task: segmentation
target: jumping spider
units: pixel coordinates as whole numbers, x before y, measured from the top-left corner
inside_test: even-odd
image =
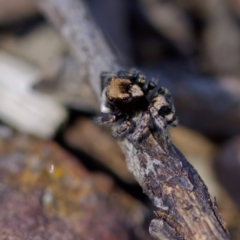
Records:
[[[147,80],[145,76],[140,72],[136,70],[131,70],[129,71],[105,72],[101,73],[102,101],[100,110],[102,114],[101,116],[97,117],[95,121],[99,124],[104,125],[119,123],[119,127],[112,135],[119,138],[127,137],[133,141],[139,141],[149,130],[162,131],[169,126],[177,126],[177,118],[175,114],[175,110],[172,97],[167,89],[162,87],[158,88],[158,80],[155,79]]]

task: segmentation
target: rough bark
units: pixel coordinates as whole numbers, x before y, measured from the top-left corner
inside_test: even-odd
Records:
[[[169,138],[168,130],[160,133],[164,136],[164,142],[157,142],[152,134],[145,138],[140,144],[123,140],[120,144],[126,155],[126,159],[128,167],[151,200],[156,208],[156,218],[150,223],[150,234],[157,239],[192,239],[229,239],[229,236],[218,212],[216,205],[212,202],[206,186],[198,174],[179,151],[171,142]],[[96,93],[100,96],[100,92],[99,75],[101,71],[121,68],[117,64],[114,56],[109,49],[104,39],[92,20],[83,1],[78,0],[39,0],[39,4],[44,13],[63,35],[76,58],[80,64],[84,64],[91,84]],[[166,154],[162,149],[167,149]]]
[[[136,179],[142,187],[145,194],[147,194],[152,201],[156,209],[155,213],[157,218],[152,221],[150,225],[150,234],[158,239],[229,239],[224,223],[217,210],[216,203],[211,200],[208,190],[206,186],[194,168],[189,163],[176,147],[169,140],[167,144],[167,155],[163,150],[165,144],[158,144],[151,134],[140,144],[131,143],[126,141],[122,145],[127,157],[126,159],[129,170],[133,173]],[[167,137],[168,139],[168,132],[162,132]]]

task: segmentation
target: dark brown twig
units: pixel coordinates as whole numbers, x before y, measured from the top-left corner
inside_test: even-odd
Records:
[[[175,146],[170,142],[168,134],[167,128],[161,133],[165,142],[157,142],[151,134],[143,140],[140,144],[123,140],[120,144],[125,154],[128,167],[151,200],[156,208],[156,218],[150,223],[150,232],[152,236],[158,239],[218,239],[230,239],[216,206],[211,200],[206,186],[197,173]],[[101,34],[90,17],[84,2],[80,0],[39,0],[39,4],[43,12],[63,35],[77,60],[80,65],[85,64],[92,87],[100,98],[100,91],[99,76],[102,71],[119,68],[114,57]],[[163,150],[167,144],[167,154]]]

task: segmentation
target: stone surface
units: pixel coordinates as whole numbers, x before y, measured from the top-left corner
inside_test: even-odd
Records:
[[[146,211],[142,205],[126,194],[118,190],[111,180],[107,177],[101,174],[91,174],[83,168],[79,162],[68,154],[52,141],[44,141],[32,138],[24,135],[16,134],[7,128],[0,126],[0,133],[0,240],[7,239],[18,240],[23,239],[28,240],[32,239],[37,240],[49,239],[54,240],[87,239],[107,240],[114,239],[148,239],[148,234],[142,230],[142,225]]]

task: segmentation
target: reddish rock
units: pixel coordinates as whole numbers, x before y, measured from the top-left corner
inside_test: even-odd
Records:
[[[148,239],[148,234],[143,230],[142,225],[146,211],[142,205],[131,197],[117,189],[117,188],[110,179],[102,174],[92,174],[85,170],[73,157],[68,154],[52,141],[44,141],[21,135],[12,134],[10,130],[2,127],[0,130],[0,240],[6,239],[17,240],[39,240],[48,239],[55,240],[88,239],[107,240],[114,239],[118,240],[135,239]]]

